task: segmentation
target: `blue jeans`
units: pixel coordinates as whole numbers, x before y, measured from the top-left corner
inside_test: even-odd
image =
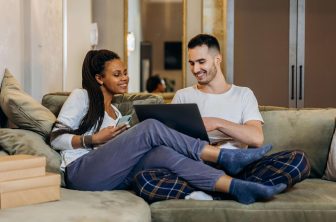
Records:
[[[119,189],[125,189],[130,185],[133,178],[139,171],[155,167],[165,168],[173,172],[178,176],[187,180],[190,184],[199,189],[213,190],[215,184],[219,177],[225,174],[223,171],[214,168],[203,163],[200,159],[200,155],[207,142],[187,136],[167,127],[160,122],[152,119],[149,119],[140,123],[111,140],[98,148],[79,158],[67,166],[65,170],[65,176],[67,187],[71,189],[97,191]]]

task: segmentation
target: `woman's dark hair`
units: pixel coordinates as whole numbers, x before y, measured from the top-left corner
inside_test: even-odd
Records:
[[[89,106],[87,112],[81,121],[78,129],[71,129],[59,127],[61,129],[52,132],[50,137],[51,141],[58,136],[65,133],[69,133],[78,135],[82,135],[93,127],[95,127],[93,132],[98,132],[101,126],[104,116],[105,111],[104,108],[104,99],[99,83],[95,80],[95,75],[98,74],[104,75],[104,73],[106,62],[116,59],[121,59],[116,53],[108,50],[90,50],[86,55],[83,62],[82,71],[82,87],[87,91],[89,100]]]
[[[198,46],[206,45],[209,49],[211,48],[216,49],[219,53],[220,51],[220,46],[218,40],[214,36],[207,34],[198,34],[191,39],[188,44],[188,49],[192,49]]]

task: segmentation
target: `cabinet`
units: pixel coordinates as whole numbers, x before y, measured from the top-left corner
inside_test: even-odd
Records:
[[[336,58],[335,54],[336,50],[336,1],[332,0],[234,0],[233,33],[233,84],[247,86],[253,90],[258,100],[260,105],[267,105],[291,107],[336,107]]]

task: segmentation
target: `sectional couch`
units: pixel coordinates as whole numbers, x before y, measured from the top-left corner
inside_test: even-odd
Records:
[[[296,221],[334,221],[336,217],[336,183],[323,179],[328,159],[329,151],[335,128],[336,109],[303,109],[299,110],[276,107],[259,107],[265,122],[264,126],[265,142],[275,145],[272,152],[288,149],[302,149],[308,156],[312,167],[311,178],[305,180],[286,192],[276,196],[271,200],[248,205],[244,205],[232,200],[217,201],[171,200],[154,203],[150,205],[129,191],[83,192],[61,188],[61,201],[38,204],[10,209],[0,210],[0,221],[23,221],[27,222],[44,221],[80,222],[97,221],[158,221],[162,222],[179,221],[183,222],[190,221],[215,221]],[[59,172],[60,156],[46,144],[48,127],[45,120],[49,117],[48,121],[52,124],[69,93],[62,93],[48,94],[43,97],[42,106],[27,99],[19,87],[8,91],[12,83],[3,85],[0,92],[0,101],[3,112],[1,117],[2,127],[6,126],[6,117],[21,129],[0,128],[0,155],[9,155],[23,153],[47,156],[48,171]],[[124,115],[129,114],[133,115],[132,121],[133,125],[137,123],[137,119],[132,108],[133,104],[146,103],[163,103],[162,96],[150,94],[128,94],[117,96],[114,102]],[[18,91],[20,96],[11,95]]]

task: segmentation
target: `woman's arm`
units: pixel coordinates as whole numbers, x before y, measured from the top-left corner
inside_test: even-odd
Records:
[[[127,125],[123,125],[119,126],[111,126],[107,127],[92,135],[91,142],[91,144],[85,144],[86,146],[93,147],[103,144],[122,133],[123,132],[127,129]],[[80,137],[79,135],[73,135],[72,138],[71,142],[72,146],[74,149],[79,148],[83,148],[84,145],[83,142],[84,139],[82,134]]]
[[[82,119],[87,112],[88,108],[88,98],[86,90],[82,89],[74,89],[70,95],[63,105],[61,110],[58,116],[57,121],[52,131],[52,137],[53,137],[53,133],[57,132],[59,130],[74,130],[78,128]],[[72,140],[75,135],[68,133],[63,134],[59,135],[54,138],[51,138],[51,145],[54,149],[59,150],[65,150],[70,149],[79,148],[79,146],[73,146]]]

